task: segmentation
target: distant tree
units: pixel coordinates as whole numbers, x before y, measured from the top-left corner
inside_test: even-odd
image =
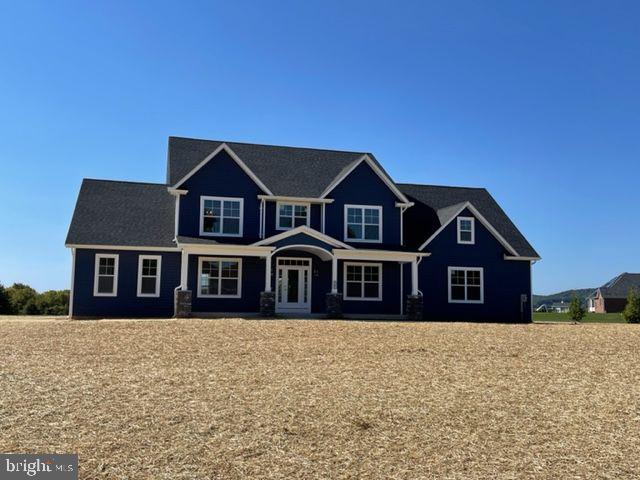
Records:
[[[580,299],[575,295],[574,295],[571,300],[569,308],[569,315],[571,319],[575,322],[581,322],[585,315],[586,315],[586,311]]]
[[[7,291],[4,286],[0,283],[0,314],[5,315],[9,314],[11,312],[10,308],[9,297]]]
[[[19,283],[16,283],[7,289],[7,293],[9,298],[10,310],[12,314],[27,314],[26,309],[27,304],[31,301],[34,301],[37,296],[37,293],[34,289],[27,285]]]
[[[632,288],[628,293],[627,302],[622,314],[625,320],[629,323],[640,323],[640,297],[636,289]]]
[[[69,290],[49,290],[38,295],[36,299],[36,303],[39,314],[48,315],[67,315],[69,304]]]

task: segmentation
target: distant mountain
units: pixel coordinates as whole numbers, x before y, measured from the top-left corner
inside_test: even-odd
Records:
[[[575,295],[584,302],[586,302],[586,298],[597,288],[589,288],[585,289],[579,289],[569,290],[549,295],[533,295],[533,303],[534,309],[543,304],[547,304],[563,302],[567,303],[571,301],[574,295]]]

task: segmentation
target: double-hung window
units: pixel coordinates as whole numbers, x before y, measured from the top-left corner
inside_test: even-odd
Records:
[[[139,255],[138,268],[137,295],[139,297],[159,297],[160,293],[161,263],[162,257],[159,255]]]
[[[475,219],[472,217],[457,217],[457,242],[460,244],[475,244]]]
[[[202,257],[199,260],[198,277],[198,297],[209,298],[241,298],[241,280],[242,260],[239,258],[218,258]]]
[[[382,241],[382,206],[345,205],[345,228],[344,237],[345,241],[364,242],[376,242],[378,243]]]
[[[382,264],[378,263],[354,263],[344,262],[344,288],[345,300],[382,300]]]
[[[118,274],[118,268],[119,256],[116,254],[96,254],[95,259],[94,290],[94,296],[117,296]]]
[[[448,267],[449,303],[483,303],[484,299],[483,292],[483,268],[457,267]]]
[[[200,235],[209,236],[242,236],[243,228],[243,198],[237,198],[217,197],[201,196],[201,203]]]
[[[283,203],[277,202],[277,230],[287,230],[301,226],[309,226],[309,211],[310,207],[309,204],[299,204]]]

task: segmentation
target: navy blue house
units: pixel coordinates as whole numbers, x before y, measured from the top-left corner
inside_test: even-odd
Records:
[[[72,253],[71,317],[78,318],[101,317],[173,317],[229,315],[361,317],[513,322],[531,322],[531,266],[540,257],[485,189],[420,185],[395,183],[371,153],[284,147],[170,137],[166,182],[157,184],[88,179],[83,180],[66,242]]]

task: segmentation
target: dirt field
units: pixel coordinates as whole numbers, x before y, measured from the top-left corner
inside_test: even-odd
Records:
[[[69,321],[0,319],[0,452],[79,452],[81,478],[180,479],[231,478],[445,478],[449,479],[510,478],[640,478],[640,325],[506,325],[309,321],[204,320],[176,321]]]

